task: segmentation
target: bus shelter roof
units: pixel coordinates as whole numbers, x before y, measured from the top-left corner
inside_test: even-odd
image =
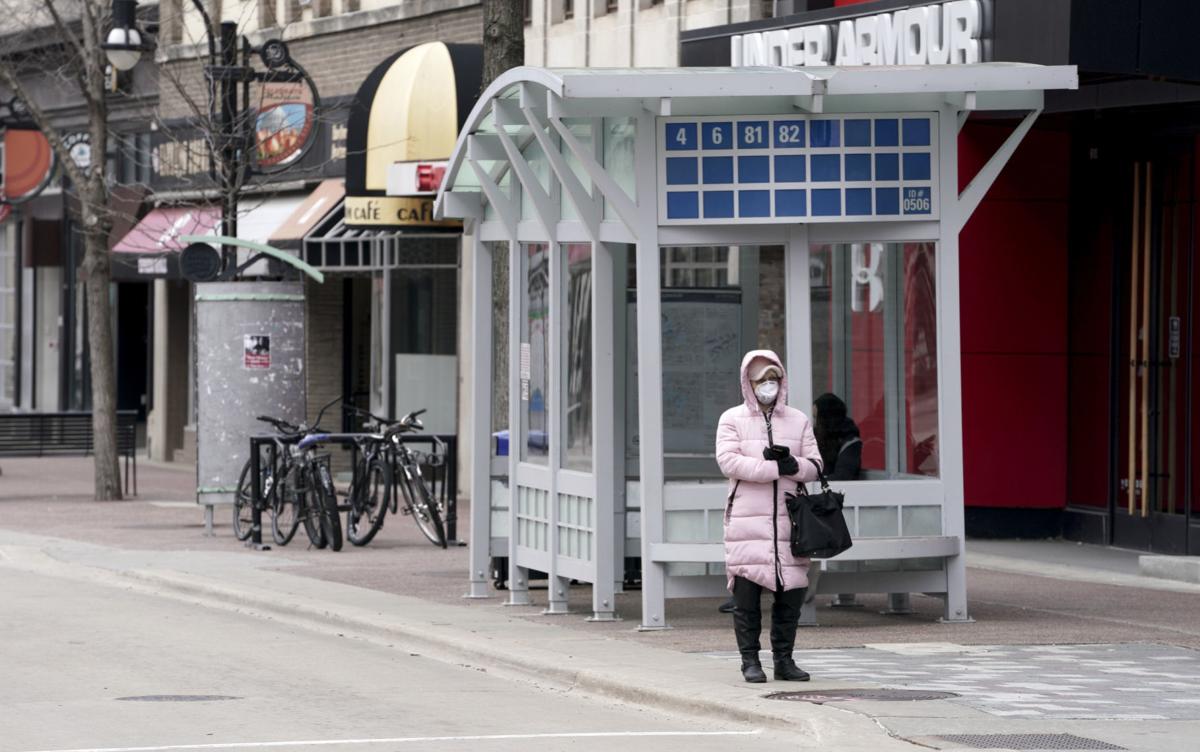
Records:
[[[1001,110],[1012,111],[1040,109],[1044,90],[1078,89],[1078,74],[1075,66],[1047,66],[1019,63],[982,63],[926,66],[781,67],[590,68],[586,69],[518,67],[501,74],[481,95],[459,135],[438,200],[438,215],[445,211],[443,194],[453,192],[466,156],[469,136],[504,126],[503,117],[496,117],[496,102],[513,99],[513,107],[527,107],[533,102],[551,118],[625,116],[646,108],[659,115],[695,115],[790,111],[814,113],[889,108],[895,111],[922,111],[951,99],[965,111]]]

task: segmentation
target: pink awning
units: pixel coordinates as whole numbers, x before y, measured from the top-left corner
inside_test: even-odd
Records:
[[[159,253],[182,250],[185,244],[178,239],[186,235],[215,235],[220,223],[220,209],[214,206],[196,207],[169,207],[155,209],[146,216],[112,248],[115,253]]]

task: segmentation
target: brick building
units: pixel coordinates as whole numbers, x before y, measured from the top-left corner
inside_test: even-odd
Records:
[[[388,400],[395,383],[384,383],[394,355],[430,347],[428,333],[394,337],[386,353],[379,351],[381,334],[398,331],[408,319],[450,322],[433,335],[442,349],[456,350],[458,244],[448,259],[439,259],[440,274],[414,267],[393,254],[387,264],[366,263],[366,248],[387,245],[383,232],[347,230],[342,208],[349,122],[356,92],[379,65],[403,50],[429,42],[478,43],[483,30],[479,0],[400,2],[393,0],[329,0],[302,5],[293,1],[223,3],[223,21],[234,21],[253,45],[275,37],[286,42],[292,57],[309,73],[321,98],[321,113],[311,149],[286,170],[248,181],[239,198],[239,237],[271,243],[305,257],[314,253],[326,283],[306,282],[306,380],[309,420],[328,401],[339,394],[362,407],[405,412]],[[201,19],[188,2],[163,2],[157,61],[160,72],[160,98],[150,180],[155,208],[193,211],[213,221],[216,196],[207,175],[207,147],[203,133],[208,92],[202,72],[208,49]],[[195,440],[191,334],[192,286],[173,268],[160,268],[154,280],[154,381],[156,388],[149,421],[149,450],[154,459],[192,459]],[[432,304],[420,296],[436,299],[438,315],[412,316],[401,313]],[[394,280],[400,293],[385,303],[381,296]],[[351,246],[365,254],[351,265],[344,250]],[[324,419],[325,427],[340,428],[336,419]]]

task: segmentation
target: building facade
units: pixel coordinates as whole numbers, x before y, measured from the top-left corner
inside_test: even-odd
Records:
[[[1196,118],[1200,72],[1184,31],[1200,20],[1195,4],[1185,2],[1076,4],[994,0],[990,2],[908,2],[879,0],[836,4],[785,17],[681,32],[681,65],[912,65],[983,61],[1078,65],[1080,90],[1048,93],[1044,112],[961,235],[964,461],[968,532],[975,535],[1056,536],[1168,552],[1200,551],[1200,498],[1193,470],[1200,465],[1200,411],[1196,399],[1197,296],[1195,166],[1200,133]],[[866,284],[867,301],[844,320],[859,337],[848,356],[847,377],[828,370],[833,387],[846,390],[852,416],[862,427],[867,470],[887,467],[887,453],[871,450],[890,425],[867,393],[873,374],[885,359],[888,286],[866,245],[846,272]],[[959,135],[962,175],[971,175],[1004,141],[1012,120],[973,115]],[[906,334],[900,350],[917,354],[921,345]],[[907,440],[913,449],[923,444],[919,432]]]

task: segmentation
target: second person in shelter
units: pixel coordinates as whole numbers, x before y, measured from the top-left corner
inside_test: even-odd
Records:
[[[803,412],[787,405],[787,380],[781,361],[773,351],[757,350],[746,353],[741,366],[741,389],[744,402],[726,411],[720,419],[716,439],[716,458],[723,474],[730,480],[725,516],[724,541],[728,586],[735,600],[734,627],[746,682],[766,682],[759,658],[761,626],[761,596],[764,590],[773,592],[770,635],[775,680],[806,681],[810,675],[795,665],[793,654],[799,616],[808,582],[809,559],[793,557],[790,550],[791,525],[783,496],[785,492],[795,493],[798,484],[817,479],[821,458],[810,420]]]

